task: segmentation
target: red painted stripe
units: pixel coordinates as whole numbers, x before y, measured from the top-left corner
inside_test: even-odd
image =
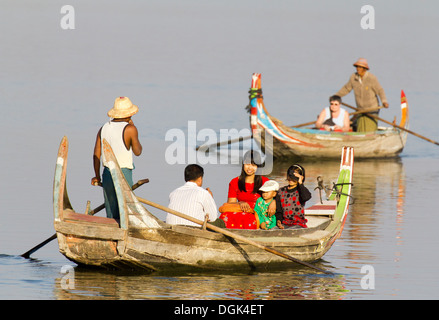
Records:
[[[334,210],[336,209],[336,205],[321,205],[317,204],[305,209],[306,210]]]

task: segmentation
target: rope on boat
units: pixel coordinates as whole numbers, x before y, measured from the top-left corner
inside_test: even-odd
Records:
[[[262,89],[257,89],[251,88],[249,91],[249,103],[245,108],[245,110],[249,113],[251,112],[251,108],[252,108],[251,104],[251,100],[254,98],[263,98],[262,91]]]
[[[321,192],[322,192],[323,189],[327,194],[328,195],[326,188],[323,184],[323,180],[321,176],[318,176],[317,179],[318,184],[316,188],[314,188],[314,192],[317,188],[319,191],[319,193],[320,203],[323,204]]]
[[[314,188],[314,190],[318,189],[319,191],[320,203],[323,204],[322,197],[321,192],[322,194],[322,190],[325,191],[326,195],[328,196],[333,192],[335,192],[337,196],[337,203],[339,200],[341,195],[343,195],[347,196],[352,199],[352,201],[349,205],[354,204],[355,200],[351,195],[341,192],[343,186],[346,185],[353,185],[353,183],[334,183],[333,181],[333,187],[332,189],[326,186],[324,186],[322,177],[318,175],[317,180],[318,184],[316,188]],[[341,188],[337,187],[341,186]]]
[[[349,203],[350,205],[354,203],[355,201],[355,200],[351,195],[341,192],[343,186],[345,185],[349,185],[353,186],[353,183],[337,183],[337,184],[333,182],[333,188],[329,190],[334,191],[336,191],[335,192],[337,196],[337,201],[339,200],[341,195],[348,196],[351,200],[352,198],[352,202]],[[341,186],[341,188],[339,189],[336,187]]]

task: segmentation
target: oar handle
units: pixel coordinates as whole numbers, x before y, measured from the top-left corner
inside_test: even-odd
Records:
[[[132,190],[134,190],[146,183],[149,183],[149,179],[148,178],[140,180],[132,186]]]
[[[360,111],[356,111],[356,112],[349,113],[350,116],[358,114],[372,112],[377,111],[383,108],[383,106],[381,106],[377,108],[372,108]],[[295,128],[299,128],[305,126],[311,125],[316,123],[316,121],[312,121],[308,122],[292,126],[290,127]]]
[[[149,179],[148,178],[140,180],[132,186],[132,189],[133,191],[144,184],[149,182]],[[105,208],[105,204],[101,204],[101,205],[97,207],[91,211],[90,210],[89,215],[93,215],[97,213],[103,209]],[[102,184],[98,184],[100,185],[95,185],[98,186],[102,186]]]
[[[409,133],[427,141],[432,143],[436,145],[439,145],[439,142],[437,142],[421,135],[405,128],[393,123],[379,117],[373,114],[369,114],[367,115],[377,120],[381,121],[394,127]],[[357,111],[359,111],[358,109],[350,105],[343,102],[342,103],[343,105]]]

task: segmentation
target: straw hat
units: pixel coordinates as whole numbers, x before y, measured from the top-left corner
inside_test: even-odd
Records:
[[[356,67],[358,66],[366,68],[368,71],[369,69],[369,68],[367,60],[364,58],[360,58],[352,65]]]
[[[132,104],[132,103],[128,97],[119,97],[115,99],[114,106],[111,110],[108,111],[107,115],[111,118],[124,118],[129,117],[137,113],[138,111],[138,106]]]

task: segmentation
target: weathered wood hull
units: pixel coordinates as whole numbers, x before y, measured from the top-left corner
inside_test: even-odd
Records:
[[[74,229],[73,223],[58,223],[56,227],[60,251],[69,259],[79,264],[108,268],[123,268],[144,269],[154,271],[194,268],[199,269],[241,270],[250,269],[264,269],[275,266],[291,266],[292,262],[245,243],[230,239],[223,235],[190,227],[180,226],[169,226],[169,228],[131,230],[126,236],[115,234],[114,238],[110,239],[104,235],[98,236],[101,226],[97,224],[89,225],[88,230],[96,229],[93,236]],[[310,262],[318,260],[327,252],[338,235],[336,227],[332,231],[317,229],[313,231],[309,230],[300,236],[291,231],[291,239],[287,238],[284,231],[282,237],[282,241],[275,236],[260,235],[260,237],[248,236],[248,238],[280,251],[300,260]],[[330,223],[329,218],[323,218],[322,224]],[[244,233],[233,231],[239,235]]]
[[[325,158],[340,158],[340,151],[343,146],[350,146],[355,148],[355,158],[386,158],[395,157],[403,151],[407,138],[407,132],[392,127],[382,128],[375,132],[331,132],[313,129],[294,128],[286,126],[278,119],[270,115],[264,105],[261,90],[260,74],[254,74],[252,80],[252,87],[250,90],[250,100],[251,112],[250,121],[253,134],[253,137],[265,152],[272,154],[274,158],[288,157]],[[401,121],[399,126],[408,129],[408,105],[403,91],[401,94]]]
[[[261,269],[293,266],[292,262],[250,245],[230,238],[224,235],[194,227],[169,225],[157,219],[140,204],[123,177],[117,162],[110,169],[115,183],[118,196],[121,219],[119,223],[113,219],[91,216],[74,212],[68,200],[65,183],[67,156],[67,140],[65,137],[61,143],[55,174],[54,189],[54,224],[58,240],[60,252],[69,259],[81,265],[115,269],[141,269],[150,271],[188,269],[208,269],[231,270]],[[335,240],[340,236],[348,211],[351,186],[353,163],[353,149],[346,148],[340,169],[339,181],[341,192],[347,195],[340,195],[338,202],[333,204],[332,217],[320,216],[308,216],[308,229],[270,230],[232,230],[236,233],[304,261],[311,262],[320,259],[330,248]],[[114,159],[114,155],[105,149],[107,159]],[[331,196],[334,200],[337,195],[334,192]]]

